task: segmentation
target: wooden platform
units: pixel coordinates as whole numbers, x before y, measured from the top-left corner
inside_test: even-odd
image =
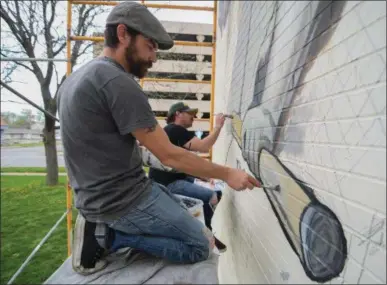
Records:
[[[178,265],[172,264],[164,260],[159,259],[143,254],[138,254],[126,260],[122,260],[116,261],[110,264],[103,270],[92,275],[87,276],[83,276],[73,271],[71,264],[71,257],[66,260],[58,270],[46,280],[44,284],[218,284],[218,254],[213,254],[208,260],[191,265]]]

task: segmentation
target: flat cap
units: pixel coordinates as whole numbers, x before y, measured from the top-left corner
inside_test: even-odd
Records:
[[[119,3],[113,8],[108,16],[106,21],[106,25],[117,24],[122,24],[126,25],[134,30],[151,39],[155,41],[158,45],[160,50],[167,50],[173,47],[174,43],[172,39],[167,32],[158,19],[149,11],[147,7],[141,4],[135,2],[129,1]]]

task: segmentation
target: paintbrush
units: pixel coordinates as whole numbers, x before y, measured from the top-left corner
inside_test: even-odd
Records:
[[[274,191],[279,192],[280,192],[280,185],[270,186],[261,185],[265,188],[265,189]]]
[[[233,119],[235,117],[233,115],[229,114],[223,114],[224,117],[227,118]],[[217,115],[219,114],[214,114]]]

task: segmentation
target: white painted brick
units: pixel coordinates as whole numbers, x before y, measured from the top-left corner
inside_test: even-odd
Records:
[[[358,121],[361,129],[366,130],[362,135],[357,143],[360,146],[377,146],[384,147],[386,146],[386,142],[385,129],[384,130],[381,123],[380,123],[382,119],[380,118],[372,118],[374,119],[370,119],[366,120],[366,119]]]
[[[386,187],[385,183],[373,181],[366,180],[356,176],[350,175],[352,176],[344,176],[336,188],[341,189],[342,196],[349,200],[356,202],[369,208],[375,210],[380,213],[386,213]]]
[[[361,150],[351,151],[351,155],[356,156],[356,163],[354,157],[351,157],[351,169],[353,173],[361,173],[368,176],[378,178],[376,179],[385,180],[386,178],[386,164],[384,163],[386,154],[386,149],[382,151],[378,150],[371,149],[367,151],[365,150]]]
[[[349,50],[352,50],[354,47],[349,48],[347,42],[343,42],[338,44],[338,45],[334,47],[328,52],[328,56],[331,61],[330,68],[335,69],[343,65],[349,61]],[[360,46],[362,42],[357,42],[356,46]],[[370,45],[370,51],[372,51],[372,45]],[[360,50],[364,50],[363,46]]]
[[[336,277],[338,278],[334,278],[331,282],[330,280],[329,284],[343,284],[343,279],[340,277]]]
[[[347,1],[343,11],[343,15],[345,15],[349,12],[356,8],[357,7],[362,6],[360,5],[364,3],[364,1]]]
[[[386,47],[386,37],[380,36],[386,34],[386,23],[384,18],[381,18],[375,23],[369,26],[365,29],[366,35],[367,33],[367,40],[373,45],[374,49],[375,50],[379,49],[383,47]],[[384,1],[384,5],[386,4]]]
[[[341,92],[345,92],[349,90],[351,90],[356,87],[357,83],[356,72],[355,74],[354,70],[350,64],[347,65],[337,70],[335,74],[333,75],[339,77],[342,84],[342,88]]]
[[[368,26],[372,21],[386,15],[386,2],[384,1],[365,1],[355,9],[360,21],[364,26]]]
[[[351,244],[349,250],[350,255],[350,259],[352,259],[358,263],[363,264],[364,259],[366,255],[367,250],[369,241],[368,241],[363,238],[359,238],[358,234],[354,235],[352,235],[352,239]]]
[[[380,37],[381,33],[385,32],[385,20],[379,19],[368,27],[367,27],[353,35],[342,43],[346,46],[349,58],[350,61],[354,60],[381,48],[386,46],[385,37]]]
[[[385,212],[381,211],[375,215],[373,223],[374,234],[371,239],[372,242],[377,245],[381,247],[385,250],[386,246],[386,217]],[[386,210],[386,208],[383,209]]]
[[[368,250],[365,262],[365,267],[374,275],[384,283],[386,283],[386,268],[383,263],[380,262],[380,260],[386,260],[386,253],[385,249],[379,248],[381,247],[372,243],[371,243],[368,249]]]
[[[351,35],[359,31],[363,28],[363,24],[359,21],[359,17],[357,13],[358,9],[360,11],[363,4],[363,1],[362,3],[352,10],[347,14],[343,17],[342,23],[339,23],[347,29],[346,33],[344,30],[342,32],[347,35]],[[350,3],[353,1],[347,1],[346,6]],[[349,6],[348,7],[350,10]]]
[[[385,284],[385,282],[376,277],[368,271],[366,270],[364,270],[361,277],[359,281],[359,284]]]
[[[386,157],[386,102],[385,89],[386,73],[385,2],[347,1],[338,23],[330,27],[334,31],[332,37],[309,65],[309,69],[299,86],[294,86],[300,75],[301,67],[305,66],[305,53],[311,45],[305,43],[319,1],[280,1],[275,36],[270,58],[259,74],[261,83],[265,82],[261,105],[248,113],[245,119],[250,129],[246,136],[245,153],[252,161],[251,169],[258,172],[257,157],[258,145],[263,142],[260,134],[268,135],[271,141],[276,130],[281,130],[282,134],[279,138],[277,154],[280,160],[298,178],[314,189],[316,197],[336,214],[343,227],[348,244],[348,256],[345,269],[339,277],[326,282],[330,284],[344,284],[373,282],[380,283],[385,281],[386,221]],[[236,280],[240,283],[296,283],[300,284],[315,283],[306,276],[298,259],[287,242],[264,192],[231,193],[227,198],[232,200],[232,206],[226,205],[218,219],[228,219],[222,222],[228,234],[232,254],[228,255],[227,268],[235,268],[235,277],[225,278],[223,282]],[[222,41],[217,46],[225,51],[218,54],[218,74],[223,73],[216,84],[215,113],[225,109],[236,112],[241,108],[243,118],[253,97],[258,62],[262,62],[268,51],[273,23],[271,19],[275,1],[236,4],[235,23],[227,32],[229,41]],[[219,157],[218,162],[234,165],[237,158],[243,168],[248,169],[235,142],[228,151],[231,135],[228,131],[227,138],[218,144],[213,157]],[[297,94],[283,126],[277,126],[283,108],[288,106],[293,94]],[[278,180],[279,174],[266,169],[266,178],[268,183]],[[251,30],[247,31],[246,19],[251,19]],[[268,111],[273,121],[268,120],[269,116],[261,114],[263,109]],[[289,276],[286,281],[281,274],[287,272]],[[314,42],[322,38],[315,38]]]
[[[385,62],[383,63],[381,60],[379,53],[376,53],[357,62],[357,66],[356,67],[357,71],[358,87],[371,84],[373,84],[381,81],[383,71],[386,69]],[[372,66],[372,68],[368,67]]]
[[[358,284],[359,279],[361,275],[362,267],[360,264],[351,259],[348,259],[346,266],[345,271],[344,279],[347,284]]]

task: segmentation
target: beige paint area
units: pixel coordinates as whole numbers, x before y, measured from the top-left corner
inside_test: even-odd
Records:
[[[271,195],[276,197],[280,204],[280,205],[275,201],[273,201],[277,208],[280,207],[285,211],[278,210],[278,213],[283,221],[288,221],[288,223],[284,222],[284,226],[288,229],[289,234],[293,240],[293,242],[296,247],[298,252],[301,252],[300,243],[300,238],[299,234],[300,230],[300,218],[305,208],[311,201],[297,182],[289,176],[287,172],[274,156],[268,151],[263,149],[261,153],[259,169],[261,169],[260,175],[263,182],[269,186],[275,186],[268,176],[275,176],[276,184],[280,185],[280,193],[269,190]],[[243,122],[238,114],[233,113],[232,125],[235,138],[240,146],[242,145],[242,132]],[[265,178],[262,172],[268,174]],[[285,212],[285,217],[283,212]]]
[[[287,172],[274,156],[266,150],[262,150],[260,161],[260,168],[265,172],[270,172],[275,174],[277,183],[280,185],[281,193],[274,192],[273,195],[275,195],[282,204],[284,211],[285,209],[286,217],[281,217],[289,221],[288,225],[290,228],[294,238],[298,241],[294,243],[298,250],[300,251],[300,239],[299,235],[300,229],[300,218],[305,208],[311,201],[297,182],[289,176]],[[279,211],[281,216],[283,216],[282,212]],[[263,181],[264,177],[262,177]]]
[[[237,142],[241,147],[242,143],[242,127],[243,123],[240,117],[240,116],[235,113],[233,113],[232,123],[233,131],[235,135],[236,136],[234,136],[237,141]]]

